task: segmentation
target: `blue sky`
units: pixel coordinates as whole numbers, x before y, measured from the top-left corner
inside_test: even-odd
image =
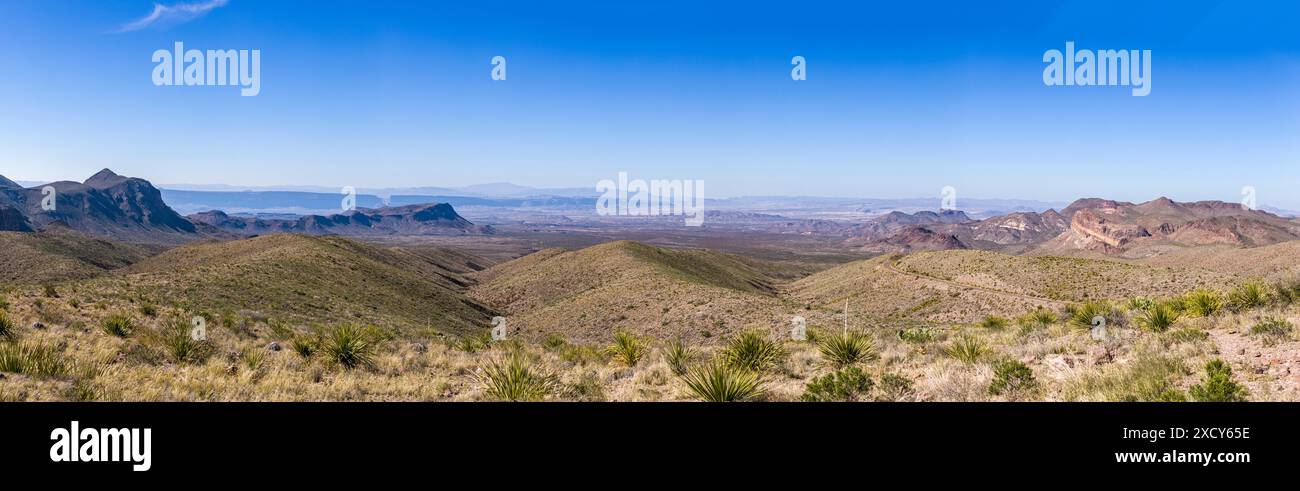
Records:
[[[1300,28],[1300,3],[1289,1],[778,2],[312,2],[229,0],[202,15],[175,16],[167,9],[157,22],[138,23],[156,9],[151,1],[16,0],[0,3],[0,67],[0,174],[19,180],[83,179],[103,166],[160,183],[217,183],[252,185],[452,186],[501,181],[547,187],[589,186],[627,170],[634,178],[705,179],[710,197],[768,194],[879,197],[937,196],[942,186],[953,185],[961,196],[1067,200],[1083,196],[1239,200],[1242,185],[1256,186],[1260,204],[1300,208]],[[156,87],[151,82],[153,50],[170,48],[175,40],[195,49],[261,49],[261,95],[241,98],[232,87]],[[1043,51],[1063,48],[1066,40],[1086,49],[1152,49],[1152,95],[1136,98],[1122,87],[1047,87],[1042,83]],[[797,54],[808,59],[808,81],[790,80],[790,59]],[[491,81],[491,57],[506,56],[508,80]]]

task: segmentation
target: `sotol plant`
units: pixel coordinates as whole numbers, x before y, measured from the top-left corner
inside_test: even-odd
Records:
[[[873,342],[868,334],[846,330],[839,333],[823,336],[818,345],[819,350],[826,362],[832,366],[840,368],[866,362],[872,359],[876,356]]]
[[[771,340],[759,331],[746,331],[733,338],[723,352],[723,356],[727,364],[732,367],[753,372],[761,372],[778,364],[786,355],[785,349],[778,343]]]
[[[69,368],[63,361],[60,353],[48,346],[38,344],[18,343],[0,343],[0,372],[16,373],[34,376],[58,377],[69,374]]]
[[[1140,314],[1138,318],[1138,324],[1144,329],[1155,332],[1163,332],[1176,323],[1179,317],[1178,311],[1170,303],[1162,302],[1151,307]]]
[[[1269,293],[1267,288],[1263,284],[1256,282],[1247,282],[1234,289],[1228,296],[1228,305],[1234,312],[1239,312],[1263,306],[1269,302]]]
[[[681,379],[698,399],[708,402],[740,402],[754,399],[761,396],[765,391],[762,379],[757,373],[716,360],[707,364],[693,368]]]
[[[625,331],[618,331],[614,337],[614,343],[606,349],[606,353],[621,363],[629,367],[634,367],[643,357],[648,350],[646,343],[640,338]]]
[[[1216,314],[1223,308],[1223,301],[1220,294],[1211,290],[1203,289],[1198,289],[1187,294],[1183,299],[1183,303],[1184,311],[1193,316],[1200,317],[1208,317]]]
[[[697,353],[692,347],[688,346],[682,338],[675,338],[667,343],[664,348],[664,357],[672,372],[678,376],[682,376],[686,374],[692,360],[696,357]]]
[[[538,401],[550,394],[557,385],[556,377],[535,367],[522,352],[513,351],[504,361],[493,360],[486,366],[482,368],[482,374],[479,378],[484,385],[488,395],[494,399],[508,401]]]
[[[374,361],[375,342],[369,330],[350,324],[343,324],[329,329],[323,334],[319,348],[321,353],[330,362],[348,369],[360,367],[373,367]]]
[[[17,335],[17,330],[15,325],[4,310],[0,310],[0,338],[11,339]]]
[[[124,313],[118,313],[109,316],[102,321],[101,326],[102,331],[110,335],[118,337],[127,337],[134,328],[133,319],[128,315]]]
[[[982,359],[989,351],[987,345],[981,340],[972,336],[961,336],[944,348],[944,352],[949,356],[968,364],[976,363]]]

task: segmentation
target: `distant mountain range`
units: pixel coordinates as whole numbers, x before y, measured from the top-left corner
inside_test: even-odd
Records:
[[[228,238],[274,232],[289,232],[309,234],[370,235],[402,234],[407,235],[492,233],[491,227],[477,226],[457,214],[450,204],[429,202],[395,207],[366,207],[378,203],[359,198],[354,210],[326,215],[309,215],[291,219],[265,219],[232,217],[218,211],[185,217],[168,205],[164,193],[145,180],[120,176],[105,168],[82,183],[65,181],[26,187],[0,175],[0,231],[34,232],[53,227],[67,228],[86,235],[111,238],[131,243],[177,244],[204,238]],[[52,206],[45,207],[46,186],[54,188]],[[315,199],[315,193],[294,193],[297,199]],[[248,197],[242,193],[223,193],[236,195],[229,198]],[[338,196],[334,196],[333,207],[339,207]]]

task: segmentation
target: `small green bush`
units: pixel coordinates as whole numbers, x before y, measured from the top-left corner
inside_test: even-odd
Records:
[[[1233,380],[1231,367],[1221,359],[1214,359],[1205,366],[1206,374],[1201,383],[1193,386],[1189,391],[1193,399],[1199,402],[1241,402],[1246,400],[1247,392],[1243,387]]]
[[[360,367],[371,368],[374,364],[375,341],[372,334],[366,329],[350,324],[342,324],[329,329],[323,334],[319,348],[321,354],[331,363],[349,369]]]
[[[994,377],[988,388],[989,395],[1017,395],[1032,390],[1038,385],[1031,369],[1021,362],[1014,360],[1002,360],[994,364]]]
[[[1216,314],[1223,308],[1223,300],[1220,294],[1211,290],[1205,289],[1200,289],[1187,293],[1183,298],[1183,311],[1189,315],[1195,317],[1208,317]]]
[[[978,363],[989,351],[987,344],[975,336],[963,335],[944,348],[944,353],[953,358],[968,364]]]
[[[897,331],[897,337],[902,341],[915,344],[923,344],[934,340],[935,336],[932,329],[924,327],[918,327],[920,328],[901,329]]]
[[[806,385],[804,394],[800,397],[803,402],[851,402],[866,401],[874,386],[871,377],[858,367],[854,366],[848,367],[820,377],[815,377]]]
[[[523,352],[513,351],[504,361],[492,360],[482,369],[483,375],[479,378],[485,386],[487,395],[497,400],[521,402],[541,400],[554,391],[558,383],[556,377],[535,367]]]
[[[1227,306],[1235,312],[1240,312],[1264,306],[1269,302],[1269,293],[1267,288],[1261,283],[1251,281],[1243,284],[1234,289],[1228,296]]]
[[[1140,313],[1138,320],[1138,325],[1147,330],[1155,332],[1164,332],[1177,322],[1180,314],[1170,303],[1162,302]]]
[[[987,316],[981,321],[980,326],[986,329],[996,331],[1004,329],[1010,325],[1010,321],[1004,317],[996,316]]]
[[[1293,325],[1284,319],[1279,317],[1270,317],[1252,326],[1250,331],[1252,335],[1275,339],[1289,338],[1294,329]]]
[[[4,310],[0,310],[0,338],[11,339],[17,336],[17,328],[14,322],[9,318],[8,313]]]

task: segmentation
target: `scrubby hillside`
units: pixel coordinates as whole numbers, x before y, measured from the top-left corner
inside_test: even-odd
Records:
[[[107,294],[140,297],[159,304],[182,302],[188,309],[217,311],[235,309],[272,313],[293,322],[320,323],[351,321],[380,324],[401,328],[428,328],[435,332],[462,334],[487,328],[488,311],[462,294],[460,289],[469,283],[454,264],[442,264],[429,255],[386,249],[343,238],[280,234],[236,241],[199,243],[176,248],[126,268],[117,276],[90,283],[90,288],[103,289]]]
[[[0,280],[9,283],[43,283],[94,277],[111,270],[127,266],[145,258],[153,252],[145,247],[125,244],[106,239],[89,237],[73,231],[58,227],[50,227],[44,231],[36,233],[10,232],[0,232],[0,276]]]
[[[665,337],[683,335],[703,339],[747,327],[776,328],[785,324],[798,309],[784,304],[777,296],[776,280],[763,273],[753,262],[717,252],[670,250],[621,240],[574,251],[549,249],[493,267],[476,276],[482,282],[471,290],[473,297],[506,313],[511,331],[534,337],[557,332],[582,339],[599,339],[620,328]]]

